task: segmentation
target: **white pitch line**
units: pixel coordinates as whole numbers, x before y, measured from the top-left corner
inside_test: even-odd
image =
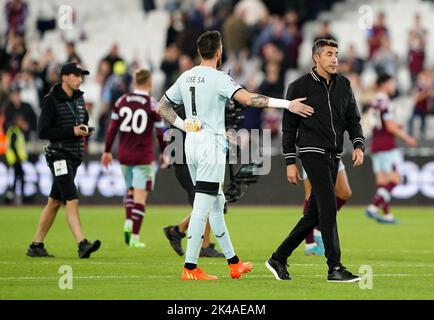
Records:
[[[133,265],[146,266],[146,262],[117,262],[113,261],[107,262],[93,262],[89,261],[83,262],[57,261],[53,260],[51,261],[22,261],[18,262],[10,261],[0,261],[0,265],[32,264],[35,265],[60,265],[67,264],[72,266],[75,265],[128,265]],[[360,267],[360,265],[370,265],[375,268],[376,267],[382,267],[405,268],[434,268],[434,264],[408,264],[402,263],[394,265],[392,264],[384,264],[366,263],[361,264],[346,264],[346,266],[351,267]],[[321,268],[325,265],[323,265],[322,261],[317,264],[313,264],[291,263],[289,267],[316,267]],[[222,261],[223,262],[206,262],[206,261],[199,263],[202,265],[211,265],[222,266],[226,264]],[[166,262],[161,262],[157,265],[169,265],[176,266],[176,263]],[[255,264],[262,264],[262,260],[258,262],[255,262]]]
[[[179,275],[158,275],[136,276],[114,276],[74,276],[73,279],[90,280],[100,280],[113,279],[115,280],[130,279],[179,279]],[[0,277],[0,281],[11,281],[34,280],[58,280],[58,277]],[[375,274],[374,272],[373,277],[418,277],[420,276],[433,277],[434,273],[414,274],[407,274],[403,273],[395,274]],[[294,278],[318,278],[316,277],[326,278],[326,274],[302,275],[293,275]],[[268,278],[272,279],[275,276],[271,275],[246,275],[242,277],[256,279]],[[229,278],[229,276],[219,276],[219,278]]]

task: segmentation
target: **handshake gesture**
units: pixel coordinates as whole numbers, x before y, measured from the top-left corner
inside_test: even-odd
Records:
[[[304,98],[300,98],[292,100],[290,102],[288,109],[290,112],[298,115],[305,118],[312,115],[314,113],[314,109],[311,107],[301,102],[306,100],[308,98],[304,97]]]

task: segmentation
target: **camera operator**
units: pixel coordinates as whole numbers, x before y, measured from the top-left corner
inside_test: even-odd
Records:
[[[78,244],[78,252],[79,258],[89,258],[91,253],[97,250],[100,246],[100,241],[90,242],[84,237],[80,223],[78,209],[79,203],[77,189],[74,183],[75,175],[84,155],[84,139],[92,134],[93,128],[87,126],[89,118],[86,110],[82,92],[79,88],[88,72],[75,63],[69,63],[62,66],[61,73],[61,83],[55,85],[44,98],[40,117],[38,123],[38,131],[40,139],[46,139],[50,141],[46,149],[46,157],[47,163],[53,175],[53,183],[47,204],[41,215],[34,239],[28,250],[27,255],[31,257],[53,257],[45,250],[43,242],[51,226],[62,203],[66,204],[66,218],[73,235]]]

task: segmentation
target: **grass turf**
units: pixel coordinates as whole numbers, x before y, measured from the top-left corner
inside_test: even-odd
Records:
[[[175,254],[162,232],[162,226],[178,223],[190,209],[186,207],[150,207],[147,211],[141,233],[141,240],[147,244],[145,249],[131,249],[124,244],[122,235],[123,211],[122,207],[81,207],[81,218],[86,236],[91,240],[99,238],[103,246],[87,260],[78,260],[76,246],[66,223],[64,209],[60,211],[57,219],[45,242],[48,250],[56,258],[28,258],[25,253],[34,233],[41,209],[40,207],[11,208],[0,207],[0,299],[244,299],[434,299],[434,240],[432,229],[434,222],[434,208],[396,208],[394,212],[400,221],[400,225],[380,225],[364,217],[362,208],[345,207],[338,217],[343,264],[351,271],[357,274],[361,265],[370,265],[373,271],[373,288],[362,290],[358,284],[332,284],[325,281],[327,269],[324,258],[303,256],[303,245],[298,248],[289,259],[289,271],[294,281],[276,281],[264,265],[265,261],[293,227],[301,214],[301,209],[292,207],[231,207],[225,218],[237,253],[242,259],[252,261],[255,265],[253,272],[237,280],[230,279],[225,259],[201,258],[198,263],[207,273],[219,276],[220,280],[213,282],[179,281],[184,259]],[[73,271],[73,290],[59,290],[59,268],[63,265],[70,265]]]

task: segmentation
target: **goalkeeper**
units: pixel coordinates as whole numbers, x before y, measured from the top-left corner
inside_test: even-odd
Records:
[[[175,175],[178,181],[187,194],[190,206],[193,207],[193,204],[195,196],[195,189],[186,162],[186,158],[184,148],[178,149],[175,148],[175,152],[182,152],[183,160],[181,163],[174,163],[173,165],[175,169]],[[164,227],[163,230],[166,237],[169,241],[173,249],[179,256],[183,256],[184,252],[182,248],[182,239],[186,236],[186,232],[190,221],[190,213],[177,225],[173,225]],[[210,239],[210,226],[209,221],[207,221],[203,239],[202,247],[200,251],[200,257],[220,258],[224,258],[224,255],[215,248],[215,243],[212,243]],[[173,110],[184,120],[186,119],[184,106],[180,106]],[[185,133],[181,130],[173,126],[172,125],[172,130],[177,130],[182,133],[183,139],[182,147],[184,145],[185,137]]]

